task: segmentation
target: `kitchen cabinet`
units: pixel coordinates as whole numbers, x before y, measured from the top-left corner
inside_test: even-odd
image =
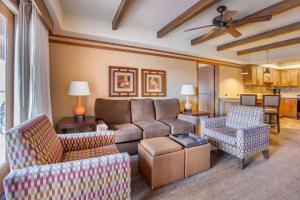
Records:
[[[280,115],[281,117],[285,117],[296,118],[297,112],[297,100],[292,98],[283,98],[282,100],[281,98],[280,109]]]
[[[257,74],[257,67],[256,67],[252,65],[246,65],[243,67],[247,69],[248,74],[243,75],[243,79],[244,85],[249,86],[255,86],[257,83],[256,72]]]
[[[281,71],[277,70],[272,69],[271,72],[272,82],[272,86],[276,87],[280,86],[280,72]]]
[[[290,80],[289,78],[289,74],[287,70],[280,70],[280,86],[281,86],[285,87],[289,85]]]
[[[257,80],[257,85],[259,86],[263,86],[264,84],[264,68],[262,67],[257,67],[257,69],[255,70],[257,70],[256,74],[257,78],[256,76]]]
[[[287,85],[292,86],[296,87],[294,86],[298,86],[300,85],[299,82],[299,70],[288,70],[288,72],[289,84]]]

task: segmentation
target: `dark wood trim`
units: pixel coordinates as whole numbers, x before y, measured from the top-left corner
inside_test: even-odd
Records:
[[[167,96],[167,72],[164,70],[146,69],[141,69],[142,83],[142,97],[163,97]],[[146,78],[147,74],[161,75],[163,80],[162,81],[162,92],[147,92],[146,87]]]
[[[2,2],[12,13],[16,15],[17,13],[18,15],[18,8],[19,2],[16,0],[2,0]]]
[[[44,0],[33,0],[34,3],[38,9],[40,14],[43,21],[46,25],[51,33],[52,31],[53,33],[54,26],[54,22],[45,4]]]
[[[117,30],[126,12],[127,12],[130,5],[133,1],[134,0],[122,0],[114,17],[112,24],[112,30]]]
[[[154,49],[140,47],[113,43],[93,40],[82,38],[68,36],[58,35],[50,35],[48,40],[52,43],[62,44],[69,45],[85,47],[90,48],[102,49],[116,51],[133,53],[146,55],[162,57],[175,59],[191,61],[212,65],[220,65],[238,68],[242,68],[240,64],[224,61],[211,59],[207,58],[194,56],[186,54],[182,54],[173,52],[165,51]],[[76,40],[74,41],[67,41],[69,40]],[[94,44],[87,44],[89,43],[96,43]],[[102,46],[104,45],[111,45],[109,46]]]
[[[109,66],[109,97],[138,97],[138,68],[128,67]],[[133,75],[133,91],[131,92],[118,92],[113,89],[115,88],[114,81],[114,77],[115,71],[119,72],[132,73]]]
[[[254,13],[243,18],[245,18],[254,17],[268,15],[276,15],[294,8],[300,6],[300,0],[283,0],[279,2],[261,10]],[[208,37],[205,37],[204,39],[204,35],[199,36],[199,37],[193,39],[191,42],[192,45],[196,45],[205,41],[218,37],[227,33],[226,30],[223,30],[216,32]],[[234,28],[237,28],[242,26],[246,24],[237,24],[239,25],[235,25]]]
[[[200,14],[201,13],[209,8],[221,0],[200,0],[192,6],[183,12],[182,14],[178,16],[170,22],[157,32],[157,37],[160,38],[161,38],[177,28],[178,27],[193,17]]]
[[[237,55],[242,55],[254,53],[268,50],[272,49],[279,48],[287,46],[299,44],[300,42],[300,37],[299,37],[291,39],[282,41],[269,44],[256,47],[243,50],[237,52]]]
[[[255,35],[239,40],[235,41],[225,44],[218,46],[217,45],[217,50],[220,51],[228,49],[234,47],[250,43],[265,39],[270,38],[277,36],[295,31],[300,30],[300,22],[296,22],[296,23],[291,24],[268,31]]]

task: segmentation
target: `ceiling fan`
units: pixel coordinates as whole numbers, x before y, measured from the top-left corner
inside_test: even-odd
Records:
[[[236,26],[244,25],[245,24],[258,22],[269,21],[272,19],[272,15],[258,16],[251,17],[247,17],[237,20],[232,20],[233,16],[238,12],[234,10],[227,10],[226,6],[219,6],[217,9],[218,13],[220,13],[220,15],[214,18],[211,25],[202,26],[189,29],[185,30],[185,32],[209,27],[216,27],[203,36],[203,38],[207,38],[216,32],[221,30],[225,30],[226,31],[234,37],[236,38],[242,35],[235,27]]]

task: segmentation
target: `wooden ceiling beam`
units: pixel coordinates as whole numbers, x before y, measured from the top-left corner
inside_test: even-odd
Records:
[[[276,15],[294,8],[300,6],[300,0],[283,0],[279,2],[261,10],[254,13],[245,17],[245,18],[261,16],[268,15]],[[227,33],[224,29],[223,31],[219,31],[211,35],[209,36],[211,37],[202,37],[205,35],[202,35],[198,37],[193,39],[191,42],[192,45],[196,45],[205,41],[218,37]],[[237,24],[239,25],[235,25],[234,28],[237,28],[242,26],[246,24]]]
[[[117,30],[126,12],[127,12],[130,5],[133,1],[134,0],[122,0],[120,4],[116,13],[112,22],[112,30]]]
[[[217,51],[220,51],[239,46],[246,44],[247,44],[265,39],[289,33],[295,31],[300,30],[300,21],[292,24],[291,24],[278,28],[268,31],[255,35],[239,40],[228,43],[218,46],[217,47]]]
[[[193,17],[201,13],[221,0],[200,0],[181,14],[174,19],[161,29],[157,32],[157,38],[161,38],[171,32],[184,23]]]
[[[278,42],[265,45],[252,48],[239,51],[237,53],[238,56],[248,54],[264,51],[272,49],[279,48],[287,46],[299,44],[300,42],[300,37],[296,37],[296,38],[291,39]]]

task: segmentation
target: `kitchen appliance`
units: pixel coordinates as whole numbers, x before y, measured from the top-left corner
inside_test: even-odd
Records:
[[[297,119],[300,119],[300,95],[297,95]]]
[[[273,90],[273,94],[276,95],[280,95],[280,89],[278,88],[274,88]]]

